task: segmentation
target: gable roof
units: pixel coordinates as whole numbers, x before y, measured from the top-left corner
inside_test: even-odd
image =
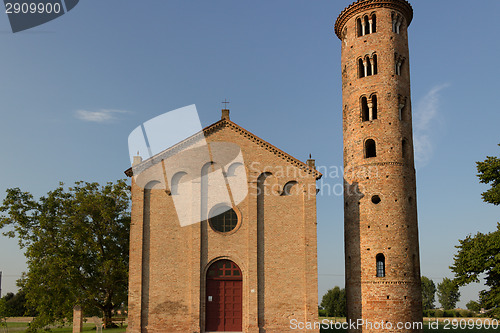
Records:
[[[307,173],[315,176],[316,180],[319,180],[322,176],[322,174],[307,164],[297,159],[264,140],[255,135],[249,131],[226,118],[224,118],[206,127],[201,131],[171,147],[142,162],[142,163],[133,167],[139,169],[146,168],[153,164],[159,163],[162,160],[179,152],[197,142],[201,139],[209,136],[214,133],[223,129],[224,128],[228,128],[244,137],[245,138],[252,141],[273,154]],[[124,172],[130,178],[133,174],[133,168],[131,167]]]

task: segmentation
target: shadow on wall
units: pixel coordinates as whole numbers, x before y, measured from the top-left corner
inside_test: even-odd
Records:
[[[361,290],[361,250],[360,233],[361,229],[360,220],[360,201],[364,196],[359,187],[357,181],[350,184],[344,177],[344,222],[345,260],[345,268],[347,304],[347,320],[355,320],[362,317]],[[358,332],[356,329],[352,332]]]

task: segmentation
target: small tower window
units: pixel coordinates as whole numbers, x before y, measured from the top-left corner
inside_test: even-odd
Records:
[[[401,56],[396,53],[395,54],[395,74],[398,75],[402,75],[402,67],[404,63],[405,59]]]
[[[408,143],[406,139],[403,139],[402,142],[402,156],[405,160],[408,156]]]
[[[369,120],[373,120],[377,119],[378,105],[377,100],[377,96],[375,95],[374,94],[371,98],[372,110],[372,114],[370,118],[372,118]]]
[[[365,158],[369,158],[376,157],[376,144],[374,140],[372,139],[367,139],[365,143]]]
[[[376,75],[378,73],[378,69],[377,56],[378,55],[374,54],[372,60],[372,71],[373,75]]]
[[[370,26],[368,16],[364,16],[363,25],[364,31],[363,35],[370,34]]]
[[[368,121],[369,119],[369,113],[368,102],[366,97],[362,97],[361,102],[362,117],[362,121]]]
[[[372,74],[372,68],[373,70],[371,59],[367,56],[365,57],[366,69],[366,76],[371,76]]]
[[[377,31],[376,16],[374,13],[372,16],[372,33],[375,33]]]
[[[361,19],[359,18],[356,20],[357,24],[357,36],[360,37],[362,36],[362,26]]]
[[[360,78],[366,77],[365,76],[365,68],[364,64],[363,59],[359,59],[358,61],[359,77]]]
[[[383,254],[379,253],[376,257],[376,277],[385,277],[385,257]]]
[[[401,26],[403,22],[403,20],[401,16],[395,13],[392,13],[392,31],[395,33],[400,34]]]
[[[399,120],[404,121],[408,120],[407,119],[406,114],[406,98],[402,97],[404,96],[399,95],[398,98],[399,119]]]

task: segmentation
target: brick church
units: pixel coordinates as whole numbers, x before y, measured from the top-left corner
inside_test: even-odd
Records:
[[[162,167],[162,160],[169,162],[168,153],[183,150],[189,153],[191,147],[196,147],[198,140],[193,138],[168,149],[152,158],[153,162],[137,159],[135,166],[127,171],[128,176],[141,172],[138,176],[132,177],[132,213],[129,285],[129,321],[128,332],[263,332],[284,332],[292,319],[303,321],[316,321],[318,316],[316,211],[316,181],[321,177],[312,160],[303,163],[231,121],[228,110],[223,110],[222,119],[203,129],[202,135],[211,153],[202,158],[199,152],[183,166],[170,178],[165,179]],[[245,179],[245,196],[236,204],[234,186],[227,197],[216,195],[217,191],[225,190],[225,183],[207,183],[213,170],[220,170],[223,178],[231,182],[231,178]],[[220,143],[236,145],[240,149],[242,158],[235,163],[231,157],[229,164],[219,163],[215,151]],[[187,198],[193,198],[192,210],[201,216],[199,223],[184,223],[185,211],[180,212],[176,200],[187,193]]]
[[[138,156],[126,174],[132,178],[132,220],[130,240],[129,301],[129,333],[197,332],[232,332],[261,333],[306,332],[291,328],[291,319],[304,323],[318,321],[316,196],[316,183],[321,177],[312,159],[303,163],[231,121],[228,110],[224,109],[220,120],[194,135],[144,161]],[[334,28],[342,46],[342,73],[344,153],[344,206],[345,259],[347,306],[347,321],[381,323],[382,327],[351,327],[348,332],[422,332],[422,328],[403,325],[422,322],[422,315],[415,170],[414,166],[408,37],[408,28],[413,17],[413,9],[406,0],[358,0],[346,8],[338,17]]]

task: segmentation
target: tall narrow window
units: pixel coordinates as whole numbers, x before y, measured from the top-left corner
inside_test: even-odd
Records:
[[[375,33],[377,31],[376,16],[374,13],[372,16],[372,32]]]
[[[402,67],[404,63],[404,59],[399,59],[399,61],[397,65],[397,75],[402,75]]]
[[[370,26],[368,16],[364,16],[364,34],[370,34]]]
[[[359,18],[356,20],[357,24],[357,35],[358,37],[362,36],[362,26],[361,19]]]
[[[373,75],[376,75],[378,73],[378,69],[377,56],[378,55],[374,54],[372,59]]]
[[[367,55],[365,58],[366,68],[366,76],[371,76],[372,74],[372,64],[370,59]]]
[[[372,139],[367,139],[365,143],[365,158],[371,158],[376,157],[376,144],[374,140]]]
[[[379,253],[376,257],[376,277],[385,277],[385,257],[383,254]]]
[[[359,78],[363,78],[365,76],[364,73],[365,73],[365,69],[363,59],[359,59],[358,62],[359,74]]]
[[[406,139],[403,139],[402,142],[402,156],[405,160],[408,156],[408,143]]]
[[[406,98],[403,98],[400,94],[398,98],[399,120],[404,121],[406,121]]]
[[[361,102],[362,120],[363,121],[368,121],[369,119],[369,113],[368,102],[366,97],[362,97]]]
[[[377,119],[377,114],[378,108],[377,97],[378,96],[374,95],[371,97],[372,107],[372,115],[371,120],[373,120]]]
[[[391,16],[392,18],[392,32],[396,32],[396,22],[395,13],[393,12]]]

